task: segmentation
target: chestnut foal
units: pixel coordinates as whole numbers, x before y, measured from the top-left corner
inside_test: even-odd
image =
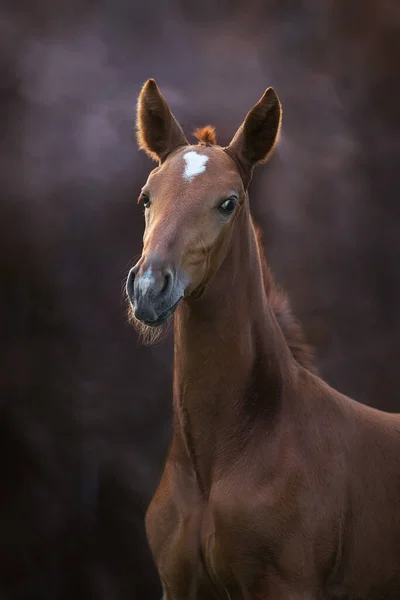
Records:
[[[141,92],[138,105],[138,136],[140,147],[159,162],[143,187],[140,198],[145,207],[146,224],[142,256],[128,276],[127,291],[134,319],[146,331],[156,331],[174,314],[174,369],[173,436],[164,472],[146,516],[147,535],[167,600],[305,599],[399,600],[400,596],[400,417],[369,408],[340,394],[313,373],[311,360],[283,296],[274,288],[251,217],[247,191],[254,166],[266,160],[274,148],[281,123],[281,105],[275,92],[270,87],[248,114],[228,147],[217,146],[211,126],[197,132],[199,145],[190,145],[153,79],[147,82]]]

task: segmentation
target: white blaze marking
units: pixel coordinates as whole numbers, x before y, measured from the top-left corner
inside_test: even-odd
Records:
[[[149,288],[154,282],[154,278],[152,274],[151,273],[151,268],[149,268],[144,274],[141,279],[140,284],[140,288],[142,295],[146,294]]]
[[[190,181],[197,175],[198,175],[205,171],[206,167],[205,166],[210,157],[198,153],[194,151],[190,151],[185,153],[183,157],[185,161],[185,167],[183,176],[185,180]]]

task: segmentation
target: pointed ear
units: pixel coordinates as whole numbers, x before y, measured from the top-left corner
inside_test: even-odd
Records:
[[[240,126],[230,144],[225,150],[237,163],[242,175],[246,189],[251,180],[253,168],[258,164],[266,161],[272,153],[277,140],[280,129],[282,118],[282,108],[278,97],[272,87],[269,87],[254,107],[250,110],[241,126]]]
[[[178,122],[172,114],[168,105],[165,99],[161,93],[154,79],[149,79],[144,85],[139,96],[137,110],[137,138],[139,147],[145,151],[153,160],[163,162],[170,152],[179,146],[189,144]]]

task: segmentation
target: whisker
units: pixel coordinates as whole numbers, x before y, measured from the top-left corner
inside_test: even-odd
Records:
[[[166,339],[171,329],[171,325],[173,322],[173,317],[169,319],[166,323],[158,327],[150,327],[141,322],[136,319],[132,306],[129,304],[128,315],[128,320],[133,326],[137,333],[142,344],[147,346],[154,345],[161,343]]]
[[[123,268],[122,270],[123,272],[128,269],[129,271],[131,267],[136,264],[136,263],[141,256],[141,254],[143,253],[139,252],[130,259],[128,260],[126,264]]]

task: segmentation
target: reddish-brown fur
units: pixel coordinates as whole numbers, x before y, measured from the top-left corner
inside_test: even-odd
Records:
[[[400,417],[366,407],[332,389],[312,371],[311,357],[291,316],[285,296],[274,286],[250,213],[247,189],[255,165],[266,160],[275,145],[281,120],[281,107],[271,87],[249,113],[228,148],[189,146],[154,82],[149,82],[141,92],[138,114],[139,138],[146,151],[160,161],[144,188],[153,200],[151,211],[147,211],[143,253],[136,270],[139,278],[156,247],[165,262],[185,271],[191,280],[175,314],[174,403],[173,436],[164,472],[145,519],[148,537],[163,585],[165,597],[171,600],[205,599],[338,600],[397,600],[400,596]],[[188,148],[208,157],[207,169],[188,185],[181,177],[183,157]],[[220,224],[214,210],[215,198],[222,197],[233,188],[239,196],[238,208],[229,221]]]
[[[196,139],[202,144],[207,145],[216,145],[216,134],[215,129],[212,125],[208,125],[201,128],[196,129],[193,134]]]

